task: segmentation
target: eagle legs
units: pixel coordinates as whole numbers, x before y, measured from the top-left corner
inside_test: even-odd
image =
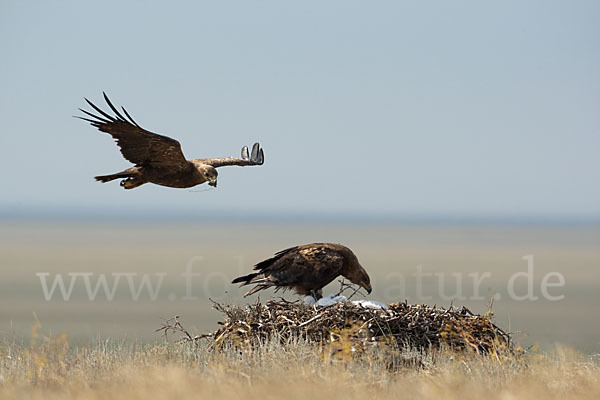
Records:
[[[119,185],[125,189],[132,189],[142,185],[147,182],[142,176],[139,170],[139,167],[133,167],[123,171],[113,174],[101,176],[96,176],[94,180],[104,183],[117,179],[124,178]]]

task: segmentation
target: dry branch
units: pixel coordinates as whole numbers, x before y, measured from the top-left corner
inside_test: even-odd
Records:
[[[425,350],[443,345],[458,350],[471,349],[479,353],[488,353],[500,349],[512,351],[511,336],[494,324],[489,316],[474,315],[467,307],[457,308],[451,306],[447,309],[422,305],[410,305],[406,303],[393,303],[386,309],[367,308],[350,302],[342,302],[324,307],[308,306],[300,302],[270,301],[265,304],[257,303],[242,307],[215,303],[215,308],[225,315],[225,320],[219,323],[222,327],[210,335],[206,335],[216,348],[245,344],[253,346],[267,340],[278,339],[287,344],[297,337],[313,343],[325,344],[349,338],[356,345],[363,349],[375,345],[384,345],[396,348],[411,348]]]

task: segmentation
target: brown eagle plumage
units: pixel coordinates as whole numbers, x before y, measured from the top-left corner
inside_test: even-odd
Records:
[[[274,287],[276,291],[280,289],[294,289],[299,295],[311,295],[316,299],[322,298],[322,288],[331,282],[340,275],[348,279],[353,283],[361,286],[370,294],[372,289],[369,276],[350,249],[340,244],[324,243],[314,243],[288,248],[277,253],[273,257],[256,264],[253,269],[259,272],[236,278],[231,283],[242,283],[241,286],[255,284],[257,285],[244,296],[248,296],[261,290]]]
[[[246,146],[242,147],[241,158],[234,158],[230,157],[187,160],[184,156],[179,142],[171,138],[148,131],[140,127],[122,106],[124,116],[113,105],[105,93],[103,93],[106,102],[115,115],[112,116],[95,105],[87,99],[86,101],[99,115],[80,109],[84,113],[93,119],[82,117],[76,117],[87,121],[103,132],[109,133],[116,141],[121,150],[122,156],[136,166],[114,174],[94,177],[97,181],[106,182],[116,179],[123,179],[120,184],[124,189],[132,189],[146,183],[153,183],[159,185],[176,188],[189,188],[207,182],[212,186],[217,186],[217,178],[218,174],[216,168],[224,166],[249,166],[262,165],[264,161],[264,154],[258,143],[255,143],[250,154]]]

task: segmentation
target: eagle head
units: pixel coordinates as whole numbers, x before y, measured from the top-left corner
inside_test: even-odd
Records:
[[[197,166],[197,168],[200,173],[206,181],[208,181],[210,186],[216,187],[217,185],[217,180],[218,174],[217,170],[213,166],[204,164],[204,165]]]
[[[338,244],[333,246],[344,256],[344,265],[341,272],[341,275],[350,280],[354,284],[358,285],[366,290],[369,295],[372,291],[372,289],[369,276],[365,269],[363,268],[355,254],[350,249],[342,245]]]
[[[351,269],[344,276],[350,280],[353,283],[360,286],[366,290],[369,295],[373,291],[370,283],[370,278],[368,274],[364,268],[358,263],[358,260],[353,264]]]
[[[364,268],[360,267],[359,270],[359,281],[357,282],[353,282],[364,288],[367,292],[369,295],[372,291],[372,288],[370,282],[370,278],[366,271],[365,272]]]

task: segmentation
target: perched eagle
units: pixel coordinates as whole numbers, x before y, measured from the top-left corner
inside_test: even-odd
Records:
[[[258,272],[236,278],[231,283],[242,283],[241,286],[255,284],[257,285],[244,295],[247,296],[270,287],[275,287],[275,291],[293,289],[300,295],[311,295],[317,300],[322,297],[322,288],[331,282],[340,275],[348,279],[353,283],[359,285],[370,294],[372,290],[369,276],[360,264],[357,258],[350,249],[340,244],[322,243],[313,243],[289,248],[276,253],[274,257],[258,263],[254,267]]]
[[[124,178],[120,184],[124,189],[132,189],[144,184],[149,183],[176,188],[189,188],[207,182],[212,186],[216,187],[218,174],[216,168],[224,166],[249,166],[262,165],[264,161],[264,154],[258,143],[255,143],[250,155],[246,146],[242,147],[241,158],[234,158],[230,157],[186,160],[183,153],[179,142],[171,138],[150,132],[140,127],[122,106],[122,110],[127,119],[114,107],[105,93],[103,93],[106,103],[116,115],[112,116],[102,110],[87,99],[86,101],[99,115],[80,109],[78,109],[93,119],[78,117],[89,122],[103,132],[109,133],[116,141],[121,150],[122,156],[136,166],[114,174],[94,177],[96,180],[104,183],[116,179]]]

